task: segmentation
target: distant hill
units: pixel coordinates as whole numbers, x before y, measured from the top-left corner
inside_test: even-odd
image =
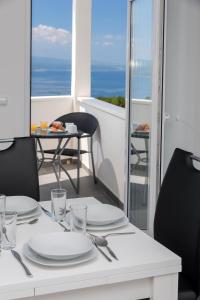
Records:
[[[32,57],[32,67],[33,71],[38,71],[43,69],[51,71],[55,70],[56,71],[66,69],[64,70],[72,68],[71,67],[70,61],[68,61],[63,59],[59,59],[46,57]]]
[[[33,71],[46,70],[52,71],[55,70],[55,71],[62,70],[70,70],[71,66],[71,64],[69,60],[59,59],[55,58],[43,57],[32,57],[32,67]],[[125,71],[125,66],[115,65],[110,65],[98,63],[94,63],[92,66],[93,71],[107,71],[105,70],[112,71]]]
[[[68,60],[54,58],[44,57],[32,57],[32,67],[33,71],[38,71],[42,70],[53,71],[65,70],[70,71],[71,69],[71,62]],[[92,71],[95,72],[104,72],[109,71],[107,72],[114,71],[120,71],[125,72],[125,66],[121,65],[108,65],[104,63],[96,62],[92,64]],[[147,60],[138,60],[135,64],[134,72],[138,75],[141,73],[144,75],[149,76],[151,71],[152,64],[151,61]]]

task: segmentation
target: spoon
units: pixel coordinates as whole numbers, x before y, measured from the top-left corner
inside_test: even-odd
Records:
[[[110,233],[102,236],[105,238],[110,236],[125,235],[134,234],[136,233],[132,231],[130,232],[122,232]]]
[[[7,241],[10,242],[7,235],[7,231],[5,226],[3,226],[2,229],[2,231]]]
[[[30,221],[17,223],[17,225],[29,224],[30,225],[37,223],[39,219],[37,218],[35,219],[34,219]]]
[[[106,247],[106,248],[112,257],[116,259],[117,261],[118,259],[116,255],[113,251],[108,245],[108,241],[104,238],[106,237],[100,236],[94,236],[93,234],[93,237],[95,241],[96,244],[100,247]]]

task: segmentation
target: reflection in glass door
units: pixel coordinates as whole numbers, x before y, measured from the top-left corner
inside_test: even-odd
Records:
[[[129,88],[129,116],[130,120],[129,147],[129,189],[128,214],[131,222],[141,229],[147,229],[147,214],[148,202],[149,180],[149,156],[150,142],[151,120],[151,113],[152,103],[151,99],[152,81],[152,0],[135,0],[130,2],[130,61],[129,80],[128,84]]]

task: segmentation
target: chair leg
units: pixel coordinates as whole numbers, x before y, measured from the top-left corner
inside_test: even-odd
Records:
[[[78,148],[77,163],[77,194],[79,194],[80,188],[80,140],[78,137]]]
[[[52,166],[54,173],[55,174],[58,186],[59,190],[60,189],[62,188],[61,183],[59,177],[57,173],[55,162],[53,160],[52,165]]]
[[[61,178],[61,167],[60,166],[61,162],[61,158],[59,154],[58,161],[59,159],[58,168],[58,174],[60,180]]]
[[[95,172],[94,160],[93,151],[93,140],[91,136],[91,143],[90,147],[91,159],[92,163],[93,175],[94,182],[96,185],[97,181],[97,180]]]

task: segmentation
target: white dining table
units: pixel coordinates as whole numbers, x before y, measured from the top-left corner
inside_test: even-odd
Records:
[[[111,231],[116,232],[136,231],[133,235],[114,236],[107,238],[110,246],[118,256],[119,260],[113,260],[109,263],[99,252],[97,258],[91,261],[71,267],[56,268],[40,266],[23,257],[24,261],[33,274],[33,278],[28,278],[19,263],[12,255],[10,251],[2,251],[0,258],[0,300],[14,299],[35,300],[132,300],[148,298],[155,300],[177,300],[178,290],[178,274],[181,270],[181,259],[176,255],[149,236],[131,224],[130,225]],[[17,226],[17,245],[16,249],[21,255],[23,245],[33,236],[39,233],[45,233],[59,231],[64,231],[58,224],[54,222],[46,215],[42,213],[38,223],[31,225],[23,225]],[[69,199],[68,203],[85,203],[89,205],[99,203],[94,197]],[[50,201],[40,203],[46,208],[50,209]],[[94,232],[97,234],[110,233],[109,232]]]

